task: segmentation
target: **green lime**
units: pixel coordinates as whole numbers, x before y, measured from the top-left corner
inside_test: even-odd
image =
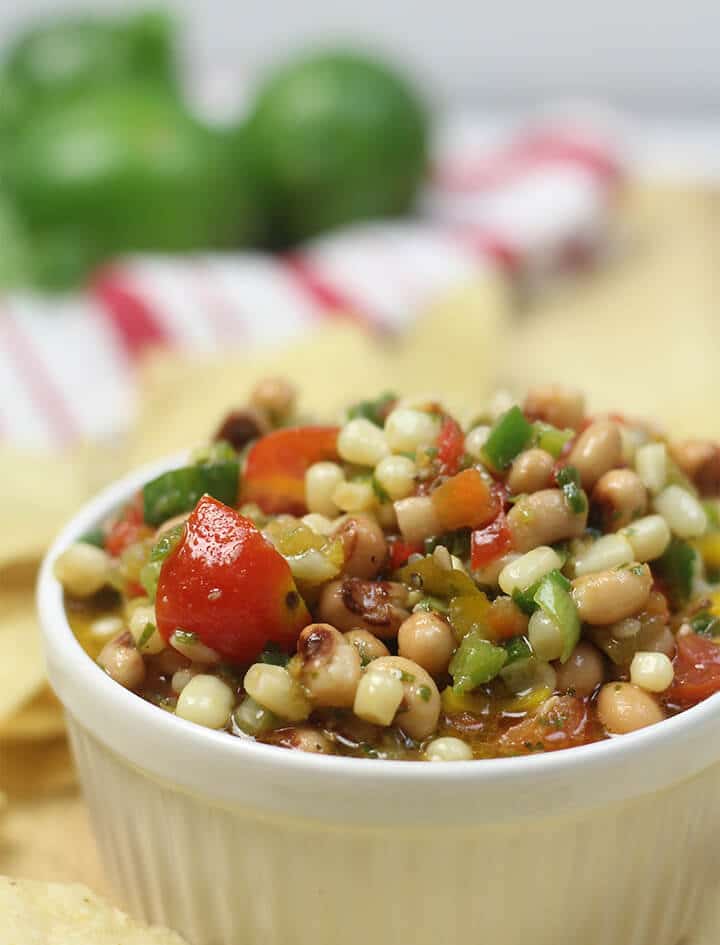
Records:
[[[248,127],[252,148],[270,198],[275,241],[293,242],[350,221],[401,214],[411,207],[426,170],[429,120],[425,107],[412,86],[402,76],[380,61],[357,53],[337,51],[316,54],[291,63],[270,76],[260,90]]]

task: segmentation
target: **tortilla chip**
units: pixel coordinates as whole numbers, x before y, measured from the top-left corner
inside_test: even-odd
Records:
[[[156,927],[144,927],[117,909],[105,903],[86,887],[79,885],[48,884],[0,877],[0,941],[20,945],[29,945],[36,942],[45,945],[183,945],[183,940],[175,933]]]
[[[58,738],[51,741],[19,742],[0,742],[0,788],[10,797],[21,797],[38,796],[64,790],[76,784],[76,774],[69,748],[65,738]]]
[[[3,655],[0,665],[0,724],[14,715],[41,690],[45,682],[45,670],[34,604],[34,587],[36,568],[33,563],[21,563],[0,570],[0,645]]]
[[[539,299],[516,319],[506,376],[518,393],[537,382],[559,381],[585,390],[592,408],[655,418],[676,435],[720,436],[720,413],[717,408],[717,367],[720,354],[720,325],[715,270],[720,224],[720,205],[709,197],[706,189],[652,188],[638,188],[630,197],[624,220],[635,241],[626,247],[623,256],[600,271]]]
[[[36,696],[20,708],[16,714],[0,723],[0,741],[28,741],[57,738],[65,732],[65,725],[62,706],[50,689],[46,687]]]
[[[508,309],[503,287],[497,278],[486,276],[482,281],[464,288],[431,308],[408,332],[399,337],[380,338],[346,321],[330,321],[291,345],[262,352],[250,358],[237,353],[221,357],[192,358],[158,353],[145,363],[142,381],[141,413],[134,444],[129,454],[131,466],[207,441],[229,409],[242,404],[257,381],[267,375],[288,377],[301,391],[300,407],[303,413],[318,419],[340,418],[342,410],[350,403],[390,389],[398,394],[439,393],[453,402],[470,398],[483,400],[494,387]]]

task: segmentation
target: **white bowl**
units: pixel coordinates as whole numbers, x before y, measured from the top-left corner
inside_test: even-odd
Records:
[[[195,945],[452,945],[466,941],[508,945],[684,945],[699,928],[718,883],[717,853],[720,836],[720,695],[656,726],[613,740],[549,754],[506,759],[430,764],[319,756],[267,746],[193,725],[157,708],[116,684],[84,653],[68,625],[52,565],[56,555],[121,504],[149,478],[178,463],[178,458],[139,471],[110,487],[83,508],[56,540],[41,569],[38,598],[50,679],[65,708],[76,761],[107,872],[127,908],[139,917],[175,928]]]

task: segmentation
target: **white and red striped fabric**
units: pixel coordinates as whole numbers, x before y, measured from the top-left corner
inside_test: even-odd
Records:
[[[485,271],[504,272],[510,277],[532,277],[589,261],[602,248],[615,194],[623,172],[618,142],[595,128],[570,122],[549,121],[489,138],[472,118],[457,118],[438,133],[432,177],[421,202],[421,214],[416,220],[369,223],[347,227],[314,241],[292,254],[276,256],[250,252],[173,257],[145,256],[123,260],[98,273],[83,296],[59,299],[17,294],[0,301],[0,439],[25,446],[67,446],[81,438],[105,437],[128,428],[134,408],[133,364],[146,348],[154,346],[210,352],[236,346],[246,348],[289,340],[317,320],[341,310],[372,328],[397,333],[438,297]]]

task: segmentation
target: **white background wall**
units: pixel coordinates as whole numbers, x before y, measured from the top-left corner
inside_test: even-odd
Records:
[[[429,78],[439,97],[472,100],[485,104],[530,103],[567,94],[608,98],[614,103],[662,113],[720,112],[720,0],[499,0],[351,0],[248,0],[170,0],[169,5],[185,20],[191,61],[229,64],[252,73],[270,59],[308,40],[351,36],[391,50]],[[81,8],[115,10],[144,5],[133,0],[100,0],[69,3],[58,0],[0,0],[0,43],[5,42],[19,24],[41,14]]]

